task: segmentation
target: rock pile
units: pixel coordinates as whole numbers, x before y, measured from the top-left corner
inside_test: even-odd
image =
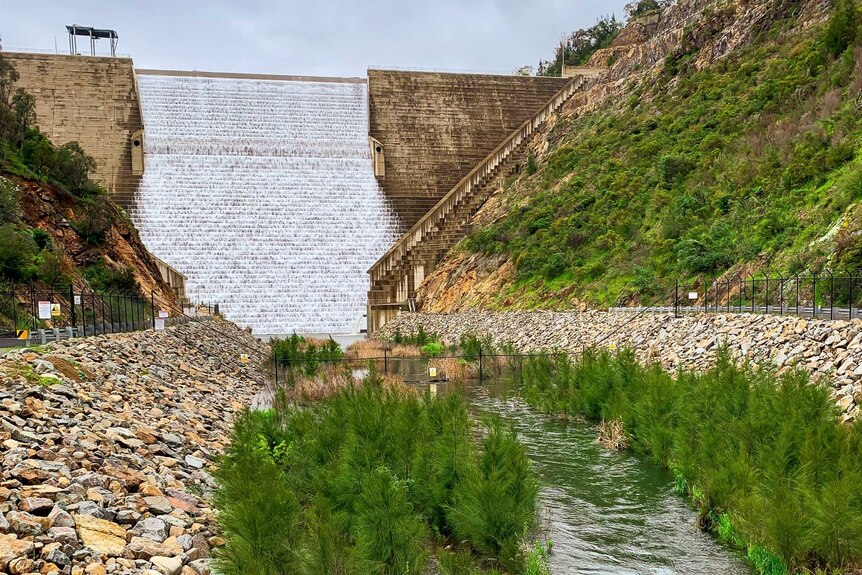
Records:
[[[481,337],[489,336],[498,344],[506,343],[523,352],[549,350],[578,351],[587,346],[598,345],[634,349],[644,361],[657,361],[671,371],[681,366],[703,370],[712,364],[720,347],[725,344],[733,357],[784,371],[794,366],[807,370],[816,381],[825,378],[834,389],[833,396],[848,422],[861,416],[858,404],[862,404],[862,321],[833,321],[746,314],[701,314],[676,318],[669,314],[639,314],[628,312],[492,312],[477,311],[458,314],[402,314],[377,333],[376,337],[389,337],[397,330],[404,334],[414,333],[421,324],[426,331],[435,333],[447,343],[456,343],[463,334],[471,333]]]
[[[14,575],[33,573],[79,575],[143,573],[149,575],[198,575],[207,573],[210,550],[221,543],[208,497],[215,484],[208,471],[213,457],[227,444],[232,417],[246,406],[259,387],[257,368],[241,362],[241,352],[254,357],[263,344],[226,321],[185,324],[162,332],[138,332],[64,341],[33,350],[13,351],[0,358],[0,453],[3,462],[0,483],[0,571]]]

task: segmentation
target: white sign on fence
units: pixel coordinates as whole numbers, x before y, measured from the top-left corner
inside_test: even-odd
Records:
[[[168,310],[160,309],[159,312],[159,317],[162,318],[168,318],[169,316],[169,312]]]
[[[689,292],[688,297],[689,300],[697,300],[699,297],[697,292]]]
[[[155,321],[155,329],[158,330],[165,330],[165,322],[164,318],[156,318]]]
[[[73,300],[75,305],[81,305],[81,296],[79,295],[74,295],[74,299]]]
[[[51,319],[52,306],[50,301],[38,301],[38,318],[44,320]]]

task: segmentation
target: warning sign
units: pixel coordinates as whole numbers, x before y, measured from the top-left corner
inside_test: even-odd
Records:
[[[429,377],[433,378],[437,377],[437,368],[435,367],[430,367],[429,370]]]
[[[247,354],[241,354],[240,359],[241,363],[246,364],[249,362],[249,359]]]
[[[165,320],[162,318],[156,318],[154,324],[155,322],[155,329],[161,331],[161,330],[165,330]]]
[[[38,301],[38,318],[44,320],[51,319],[51,301]]]
[[[81,305],[81,296],[79,295],[74,295],[73,301],[75,305]]]
[[[51,309],[51,315],[54,317],[60,317],[61,315],[61,311],[60,304],[52,304]]]
[[[159,312],[159,317],[162,318],[168,318],[169,316],[170,315],[168,310],[160,309]]]
[[[25,340],[29,338],[29,330],[25,329],[19,329],[17,330],[16,331],[16,335],[17,339],[21,340]]]

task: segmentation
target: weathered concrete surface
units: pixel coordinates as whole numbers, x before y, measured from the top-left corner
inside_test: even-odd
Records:
[[[104,186],[114,200],[128,210],[132,202],[140,178],[132,173],[131,139],[133,133],[143,128],[132,62],[130,58],[119,58],[23,53],[3,51],[3,58],[14,66],[20,77],[15,87],[23,88],[35,98],[38,127],[57,146],[77,140],[86,152],[94,158],[97,165],[93,178]]]
[[[32,351],[13,351],[0,358],[0,535],[0,571],[17,560],[16,569],[28,567],[24,572],[87,574],[164,572],[168,566],[187,575],[207,573],[210,548],[222,544],[208,499],[215,484],[208,471],[212,460],[226,446],[233,417],[248,404],[259,389],[257,365],[240,363],[240,354],[265,345],[232,324],[216,321],[181,326],[161,332],[143,332],[65,341]],[[229,339],[212,330],[228,333]]]
[[[380,141],[385,149],[385,178],[381,183],[386,193],[392,200],[407,230],[412,226],[482,160],[516,129],[538,111],[569,81],[565,78],[557,78],[377,70],[368,70],[370,136]]]
[[[594,345],[633,349],[643,361],[657,361],[670,371],[681,367],[704,369],[712,365],[720,347],[725,344],[733,357],[782,371],[796,366],[809,372],[816,381],[824,377],[834,389],[834,399],[849,421],[861,416],[858,404],[862,402],[862,321],[833,321],[746,314],[702,314],[677,318],[667,314],[639,314],[624,312],[469,312],[458,314],[402,314],[374,335],[381,337],[391,336],[397,330],[404,334],[414,333],[421,324],[426,331],[436,333],[447,343],[456,343],[463,334],[472,333],[482,337],[489,336],[498,344],[509,344],[524,352],[551,350],[577,351]]]

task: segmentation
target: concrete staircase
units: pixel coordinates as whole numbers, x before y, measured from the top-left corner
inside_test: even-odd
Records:
[[[450,249],[470,232],[472,218],[494,191],[500,187],[504,179],[514,172],[533,133],[545,124],[563,105],[569,98],[584,87],[588,80],[584,75],[575,76],[555,94],[536,115],[529,119],[511,134],[451,190],[402,237],[369,269],[370,285],[368,296],[368,332],[372,333],[403,311],[412,309],[416,289]]]

